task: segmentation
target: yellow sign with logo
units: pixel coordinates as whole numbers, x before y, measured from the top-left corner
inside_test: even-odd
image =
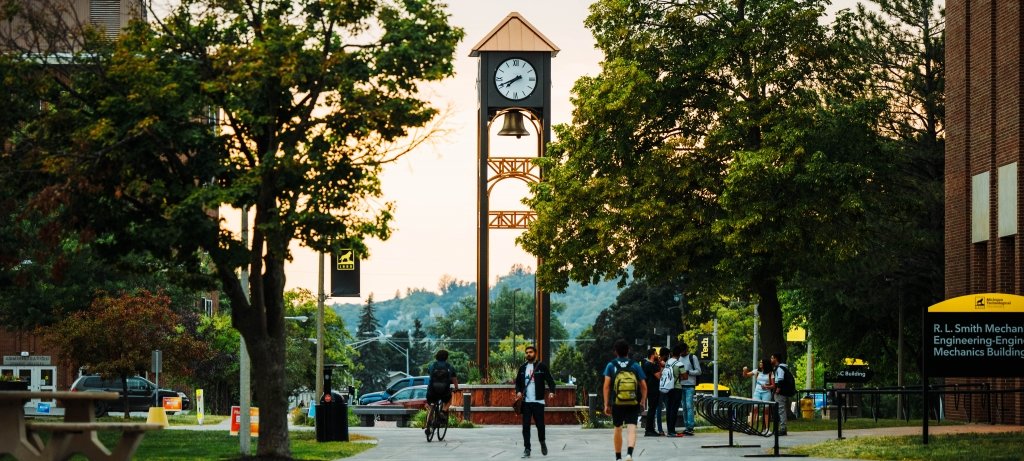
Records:
[[[1024,313],[1024,296],[1000,293],[984,293],[967,295],[949,299],[928,307],[928,312],[973,312],[996,313]]]
[[[337,270],[346,271],[355,270],[355,260],[354,251],[351,249],[342,249],[337,254]]]

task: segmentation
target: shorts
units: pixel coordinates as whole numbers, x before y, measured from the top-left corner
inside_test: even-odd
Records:
[[[428,405],[439,401],[446,404],[451,402],[452,394],[450,388],[442,392],[436,390],[431,387],[428,387],[426,399]]]
[[[638,420],[641,413],[641,408],[639,405],[623,406],[617,406],[613,405],[611,408],[613,427],[620,427],[624,425],[634,425],[638,424]]]

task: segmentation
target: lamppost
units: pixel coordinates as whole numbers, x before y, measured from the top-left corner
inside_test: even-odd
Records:
[[[516,299],[516,294],[521,291],[521,288],[515,288],[512,292],[512,353],[513,361],[515,361],[517,356],[516,343],[516,310],[517,306]]]

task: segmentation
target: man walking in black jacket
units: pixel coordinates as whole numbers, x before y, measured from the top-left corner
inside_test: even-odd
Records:
[[[530,420],[532,417],[536,425],[542,454],[546,456],[548,452],[545,437],[544,414],[545,403],[544,396],[554,398],[555,383],[546,364],[537,360],[535,346],[527,346],[525,350],[526,356],[526,362],[520,366],[515,380],[516,398],[523,398],[522,413],[522,427],[524,446],[523,458],[529,458],[531,453],[530,432]],[[547,384],[547,392],[545,392],[545,384]]]

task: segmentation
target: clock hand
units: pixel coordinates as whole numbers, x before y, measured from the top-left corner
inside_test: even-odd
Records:
[[[507,87],[519,80],[522,79],[522,75],[517,75],[517,76],[510,80],[501,84]]]

